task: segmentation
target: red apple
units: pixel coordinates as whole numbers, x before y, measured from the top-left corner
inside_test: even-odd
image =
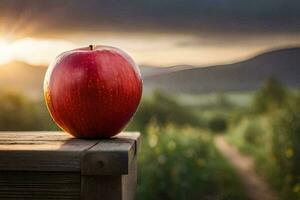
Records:
[[[116,48],[105,46],[88,46],[90,47],[77,49],[65,52],[58,56],[49,67],[46,74],[44,82],[44,95],[47,106],[54,120],[60,128],[78,138],[108,138],[117,134],[123,129],[134,114],[140,101],[142,93],[142,82],[140,73],[138,67],[130,57],[124,52]]]

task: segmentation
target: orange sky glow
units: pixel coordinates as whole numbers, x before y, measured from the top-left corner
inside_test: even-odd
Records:
[[[295,37],[281,38],[280,40],[270,39],[258,45],[233,45],[224,47],[216,44],[210,45],[204,44],[181,46],[177,44],[186,42],[193,41],[193,36],[175,34],[171,35],[161,34],[150,35],[145,34],[135,35],[127,34],[119,35],[115,34],[107,35],[103,35],[99,34],[92,37],[83,36],[63,37],[59,39],[55,38],[41,38],[27,37],[9,41],[0,36],[0,63],[4,64],[14,60],[22,61],[34,65],[47,65],[59,54],[64,51],[94,44],[109,45],[121,48],[129,53],[140,65],[167,66],[182,64],[201,66],[220,64],[232,62],[250,57],[265,50],[298,44],[300,43],[300,37]]]
[[[292,46],[300,45],[300,34],[263,35],[258,38],[252,37],[252,39],[234,38],[229,39],[218,36],[218,40],[213,41],[207,36],[176,32],[151,33],[143,32],[97,31],[93,32],[89,31],[72,31],[61,33],[48,31],[46,35],[38,36],[35,31],[36,24],[32,23],[24,28],[26,23],[21,21],[17,24],[10,24],[0,20],[0,64],[6,64],[12,61],[16,60],[28,63],[33,65],[46,66],[59,54],[70,49],[80,48],[91,44],[98,45],[107,45],[120,48],[129,53],[139,65],[146,65],[164,67],[183,64],[185,65],[206,66],[230,63],[242,60],[267,50]]]

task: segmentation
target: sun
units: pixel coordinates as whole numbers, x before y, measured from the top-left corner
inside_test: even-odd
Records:
[[[5,39],[1,39],[0,37],[0,64],[4,64],[10,62],[12,59],[11,50],[9,42],[8,43]]]

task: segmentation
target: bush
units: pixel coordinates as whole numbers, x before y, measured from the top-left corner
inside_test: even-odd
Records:
[[[158,125],[163,126],[169,123],[173,123],[179,126],[190,125],[195,126],[199,126],[201,125],[199,120],[191,109],[188,109],[176,101],[176,99],[174,96],[168,95],[159,91],[155,91],[151,96],[143,98],[141,103],[135,116],[127,129],[130,130],[139,130],[145,133],[145,128],[152,120],[156,121]]]
[[[30,130],[35,127],[36,128],[40,128],[39,124],[38,124],[34,122],[38,119],[37,113],[33,105],[26,97],[15,92],[9,91],[6,92],[1,94],[0,97],[0,129],[8,131],[13,130]]]
[[[44,130],[53,130],[57,129],[56,125],[52,121],[44,103],[36,103],[31,100],[24,95],[18,92],[14,91],[5,91],[0,94],[0,131],[21,131]]]
[[[222,132],[226,131],[227,127],[227,121],[225,117],[219,116],[214,116],[213,118],[209,120],[209,125],[208,125],[210,130],[214,132]]]
[[[230,142],[236,145],[241,151],[245,153],[249,153],[256,157],[257,156],[266,161],[268,155],[270,155],[272,146],[270,142],[272,137],[272,133],[271,128],[270,121],[269,117],[265,116],[260,116],[262,115],[256,116],[251,115],[249,116],[244,116],[237,124],[233,124],[229,130],[228,138]]]
[[[257,145],[261,143],[263,138],[264,131],[260,125],[260,123],[253,119],[252,118],[252,122],[248,123],[246,127],[245,126],[244,134],[244,138],[246,142],[255,145]]]
[[[287,99],[287,92],[284,86],[276,79],[272,77],[265,82],[263,86],[256,94],[253,101],[252,106],[253,110],[258,113],[263,113],[273,111],[284,106],[285,106]]]
[[[299,97],[293,106],[282,111],[273,123],[274,130],[273,139],[273,151],[278,168],[279,166],[279,171],[281,179],[280,185],[282,189],[282,193],[285,199],[300,199],[300,101]]]
[[[177,128],[172,125],[159,129],[157,125],[152,123],[147,129],[147,134],[144,135],[142,149],[139,161],[139,173],[137,199],[149,200],[152,199],[206,199],[245,199],[241,191],[242,191],[232,170],[227,163],[223,160],[214,147],[211,135],[201,130],[188,127],[184,128]]]
[[[255,166],[259,173],[267,177],[269,182],[278,192],[281,199],[300,199],[300,96],[295,95],[285,90],[283,86],[271,80],[257,94],[252,105],[256,105],[256,112],[246,114],[241,120],[231,121],[236,123],[231,125],[229,140],[236,145],[244,152],[251,154],[255,159]]]

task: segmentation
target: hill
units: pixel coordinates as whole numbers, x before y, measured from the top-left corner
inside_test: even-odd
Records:
[[[264,53],[244,61],[226,65],[213,66],[201,68],[194,67],[177,71],[178,70],[172,70],[175,72],[166,73],[164,69],[146,67],[148,71],[144,74],[145,76],[144,80],[145,90],[147,92],[156,88],[172,92],[197,93],[202,93],[214,91],[229,91],[252,90],[257,88],[261,85],[263,81],[272,76],[277,78],[284,84],[290,87],[297,88],[300,86],[300,48],[290,48],[277,50]],[[155,74],[163,73],[160,75],[155,75]],[[150,74],[149,78],[146,74]]]
[[[5,65],[0,65],[0,88],[4,89],[20,91],[34,98],[40,98],[42,94],[43,86],[43,81],[46,70],[46,67],[42,67],[34,66],[21,62],[17,61],[15,61]]]

